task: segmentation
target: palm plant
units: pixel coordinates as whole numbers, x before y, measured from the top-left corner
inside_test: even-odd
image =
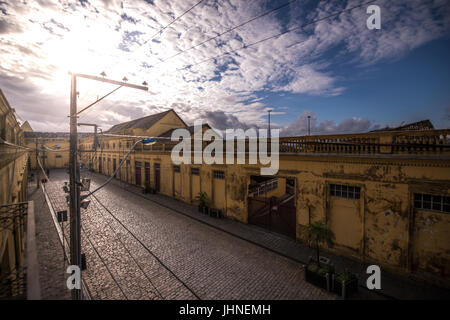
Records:
[[[322,222],[318,221],[304,227],[302,234],[305,239],[310,246],[312,245],[316,247],[317,264],[320,266],[320,260],[319,262],[320,253],[320,249],[321,245],[326,244],[331,247],[335,238],[334,234],[327,224]]]
[[[207,198],[207,193],[202,191],[198,193],[195,199],[198,203],[199,207],[204,207],[206,206]]]

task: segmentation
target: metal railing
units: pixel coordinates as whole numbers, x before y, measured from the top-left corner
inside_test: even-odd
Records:
[[[391,154],[400,155],[404,154],[419,155],[450,155],[450,129],[442,130],[402,131],[370,132],[371,133],[304,136],[294,137],[283,137],[279,138],[279,150],[280,154],[364,154],[370,155],[381,154]],[[138,147],[135,151],[136,153],[169,152],[179,142],[164,141],[142,148]],[[98,150],[102,153],[114,153],[118,151],[107,148]],[[246,153],[249,152],[249,140],[245,139],[245,146]],[[223,140],[223,151],[225,156],[227,140]],[[237,143],[240,142],[235,140],[234,147],[234,152],[237,152]],[[209,142],[202,142],[203,149]],[[195,142],[191,141],[192,152]],[[256,139],[251,142],[255,143],[259,147]]]

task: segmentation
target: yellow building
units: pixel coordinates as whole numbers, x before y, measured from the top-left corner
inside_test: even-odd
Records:
[[[24,147],[24,137],[22,128],[16,118],[15,111],[9,104],[1,89],[0,92],[0,299],[15,297],[24,298],[26,293],[25,286],[25,228],[30,229],[27,221],[34,221],[32,208],[27,201],[28,161],[28,149]],[[27,255],[27,259],[31,259],[31,255]],[[32,236],[30,232],[28,237]]]
[[[28,151],[24,146],[24,133],[19,123],[16,118],[15,111],[9,104],[1,89],[0,92],[0,189],[0,205],[10,203],[21,202],[26,200],[27,177],[28,173],[27,169]]]
[[[398,273],[402,273],[450,287],[450,130],[435,130],[426,123],[414,124],[400,128],[360,134],[351,134],[280,138],[279,172],[274,176],[266,177],[260,175],[260,165],[248,164],[248,154],[245,164],[211,164],[174,165],[169,154],[176,143],[166,139],[173,128],[188,128],[173,110],[117,125],[100,137],[98,149],[93,157],[93,136],[80,139],[83,163],[93,159],[94,169],[106,175],[112,174],[126,153],[137,139],[130,136],[144,136],[161,137],[156,144],[149,146],[138,145],[115,177],[120,180],[143,187],[147,184],[162,194],[193,204],[200,190],[207,193],[210,207],[221,210],[226,217],[246,223],[252,223],[301,240],[302,227],[316,220],[325,221],[336,235],[335,246],[327,250],[361,261],[374,263]]]

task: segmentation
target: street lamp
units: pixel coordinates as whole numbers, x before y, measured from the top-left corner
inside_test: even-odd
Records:
[[[311,116],[309,115],[307,116],[308,122],[308,136],[310,136],[310,120]]]

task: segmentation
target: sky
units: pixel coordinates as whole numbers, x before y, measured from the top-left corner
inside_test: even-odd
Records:
[[[98,123],[105,131],[112,125],[173,108],[189,125],[199,118],[218,130],[267,126],[267,110],[271,110],[271,128],[279,128],[284,136],[305,135],[307,131],[307,116],[311,117],[311,134],[329,134],[362,132],[426,119],[430,119],[436,128],[450,128],[450,3],[446,0],[378,0],[369,4],[380,6],[381,28],[369,30],[366,24],[368,4],[326,19],[322,18],[367,2],[359,0],[337,1],[298,0],[294,1],[240,0],[194,0],[151,1],[147,0],[52,0],[0,1],[0,88],[22,121],[28,120],[35,131],[68,131],[68,120],[70,89],[69,71],[99,76],[104,71],[109,79],[121,80],[124,76],[133,84],[148,83],[148,92],[123,87],[80,115],[79,122]],[[77,85],[79,110],[117,87],[114,85],[78,78]],[[193,49],[189,48],[288,2],[292,3]],[[295,30],[252,46],[248,45],[294,28]],[[196,4],[194,8],[178,19],[185,12]]]

